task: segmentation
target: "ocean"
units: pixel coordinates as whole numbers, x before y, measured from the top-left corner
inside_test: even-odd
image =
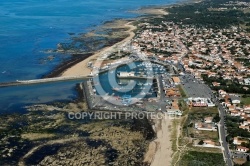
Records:
[[[71,41],[71,33],[78,35],[92,30],[107,21],[111,21],[118,18],[131,18],[139,15],[128,11],[137,9],[148,6],[157,5],[164,5],[176,3],[179,0],[101,0],[77,0],[73,1],[67,0],[52,0],[48,1],[34,0],[12,0],[10,1],[0,0],[0,82],[6,82],[18,80],[33,79],[38,78],[52,70],[64,60],[70,56],[58,53],[52,61],[45,60],[50,54],[44,52],[49,49],[56,49],[58,43]],[[0,88],[0,109],[7,111],[10,110],[18,110],[18,107],[11,107],[14,105],[21,105],[29,103],[41,103],[56,100],[67,100],[75,97],[75,93],[74,89],[75,83],[68,82],[66,83],[56,83],[48,85],[38,85],[23,87],[18,87]],[[54,88],[54,94],[49,90]],[[51,93],[44,93],[48,90]]]

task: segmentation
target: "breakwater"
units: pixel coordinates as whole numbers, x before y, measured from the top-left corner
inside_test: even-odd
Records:
[[[17,80],[13,82],[6,82],[0,83],[0,87],[4,87],[17,86],[25,85],[36,84],[45,83],[56,82],[72,80],[86,80],[92,77],[88,76],[71,76],[69,77],[62,77],[46,78],[41,79],[25,80]]]

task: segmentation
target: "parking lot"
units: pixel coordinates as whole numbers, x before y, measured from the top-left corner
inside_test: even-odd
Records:
[[[185,76],[180,76],[182,86],[183,86],[186,93],[188,97],[197,97],[208,98],[212,98],[213,93],[212,92],[208,86],[195,78],[193,76],[189,75],[183,75]]]

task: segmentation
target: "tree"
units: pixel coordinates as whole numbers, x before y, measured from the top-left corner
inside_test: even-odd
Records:
[[[202,140],[200,141],[199,141],[198,145],[203,145],[204,143],[204,141]]]
[[[220,120],[219,114],[216,114],[214,118],[213,117],[213,122],[218,123]]]

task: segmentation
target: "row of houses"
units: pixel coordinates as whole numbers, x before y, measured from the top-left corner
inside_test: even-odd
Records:
[[[249,151],[249,148],[242,146],[241,147],[242,143],[249,143],[249,139],[244,138],[237,136],[238,137],[234,137],[233,142],[234,145],[235,143],[236,147],[236,151],[241,152],[245,152],[245,153]]]
[[[214,107],[215,105],[211,100],[210,98],[205,98],[198,97],[194,98],[188,98],[187,104],[190,106],[195,107]]]
[[[226,109],[227,114],[234,117],[240,117],[243,121],[244,122],[240,123],[239,128],[244,129],[248,131],[250,131],[250,105],[240,105],[241,101],[241,99],[239,95],[233,94],[229,94],[225,91],[223,90],[219,90],[218,92],[221,98],[222,97],[225,101],[221,103]],[[236,145],[236,149],[235,150],[239,152],[243,152],[245,153],[249,151],[249,148],[242,146],[242,143],[249,143],[249,139],[236,136],[238,137],[234,137],[233,142],[234,145]]]

